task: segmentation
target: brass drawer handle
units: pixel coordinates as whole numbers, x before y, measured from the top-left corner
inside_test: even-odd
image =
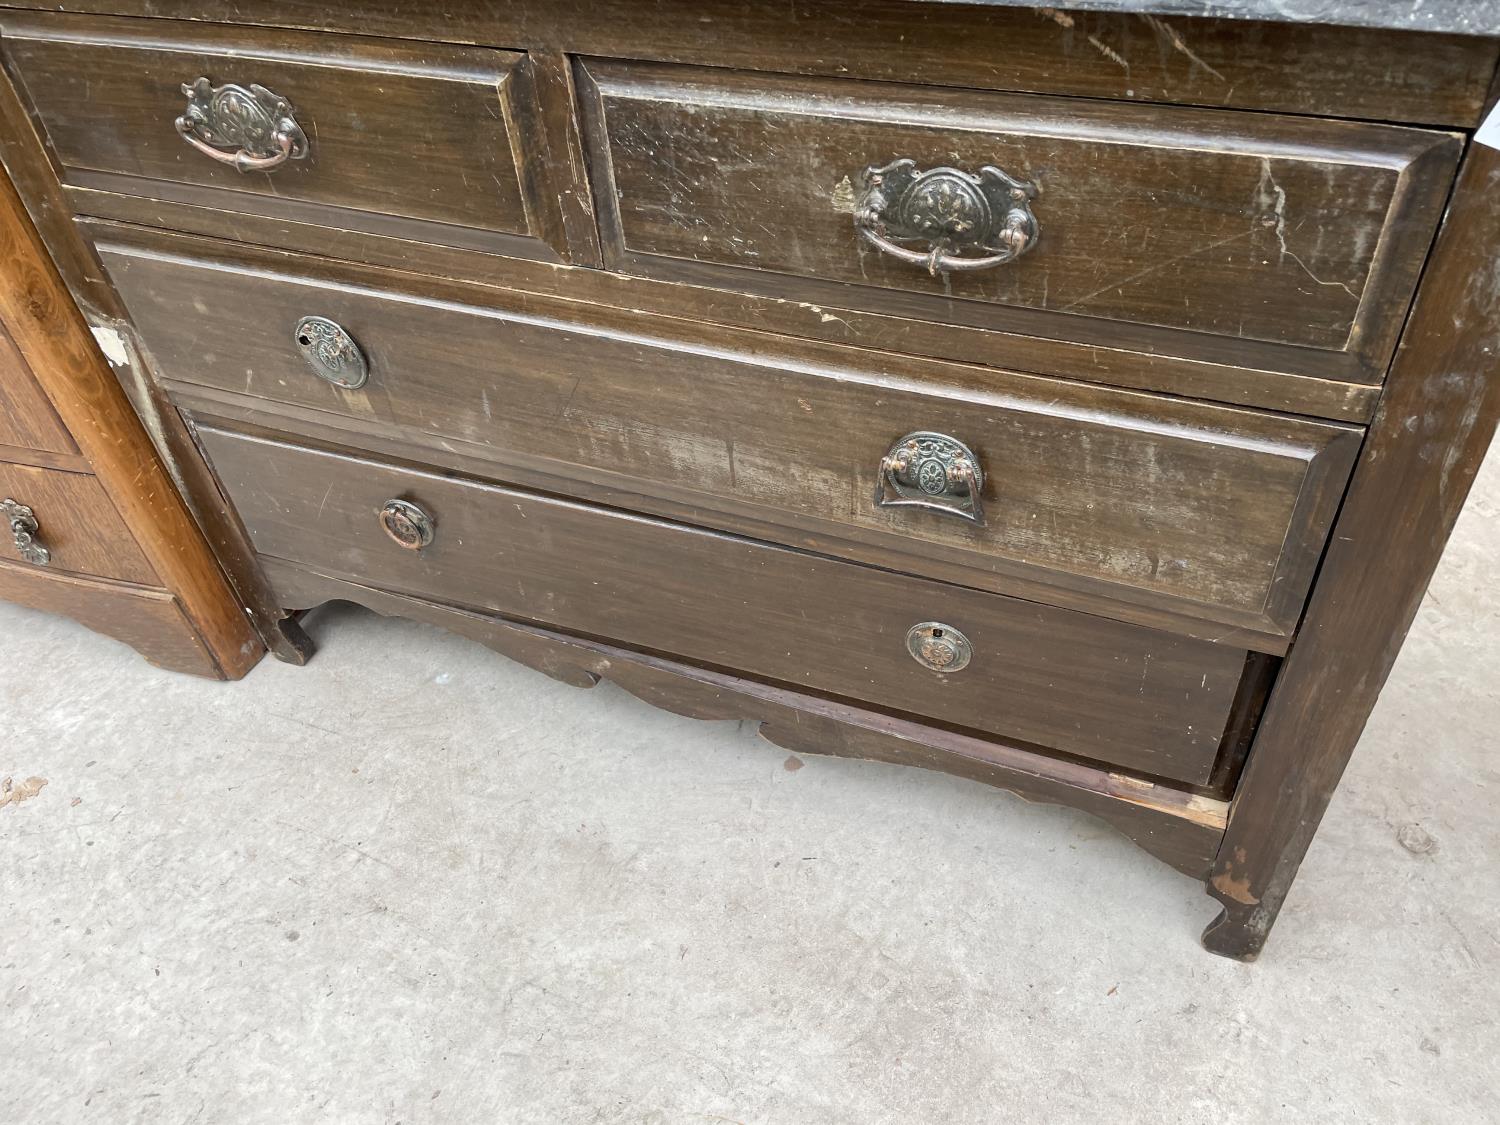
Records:
[[[906,644],[908,652],[918,663],[931,670],[942,673],[953,673],[963,670],[969,663],[972,657],[972,646],[965,635],[953,627],[940,622],[923,622],[912,627],[907,633]]]
[[[432,516],[415,503],[393,498],[385,504],[379,514],[380,523],[387,535],[400,547],[410,550],[419,550],[429,545],[433,540],[435,532],[435,522]]]
[[[303,160],[309,153],[308,139],[294,117],[291,103],[264,87],[252,84],[248,88],[233,84],[213,88],[205,76],[181,87],[189,102],[185,112],[175,120],[176,129],[186,142],[215,161],[235,167],[241,173],[256,171],[269,172],[290,160]]]
[[[955,515],[982,525],[984,517],[981,495],[984,477],[976,455],[967,445],[955,438],[939,433],[920,431],[902,437],[882,459],[875,500],[881,507],[915,507]]]
[[[303,357],[318,377],[336,386],[346,389],[357,389],[365,385],[369,374],[368,363],[362,351],[350,333],[335,321],[319,316],[302,317],[295,327],[293,338]]]
[[[869,166],[862,174],[863,192],[855,207],[855,223],[860,236],[885,253],[911,264],[925,266],[934,277],[943,272],[983,270],[1011,262],[1032,248],[1039,238],[1039,226],[1030,206],[1037,187],[1017,180],[994,166],[983,166],[977,175],[946,166],[919,172],[913,159],[901,159],[882,167]],[[912,242],[927,244],[924,251],[900,244]]]
[[[40,541],[39,524],[31,508],[9,498],[0,501],[0,512],[7,520],[15,549],[26,562],[44,566],[50,562],[51,553]]]

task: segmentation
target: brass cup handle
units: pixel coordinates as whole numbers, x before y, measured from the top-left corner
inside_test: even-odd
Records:
[[[994,166],[984,166],[976,175],[946,166],[919,172],[913,159],[902,159],[882,167],[867,167],[861,175],[863,191],[855,206],[854,218],[857,234],[879,250],[902,261],[925,267],[934,277],[943,272],[984,270],[1014,261],[1034,247],[1041,233],[1029,203],[1036,195],[1036,186],[1021,182]]]
[[[978,459],[970,448],[958,439],[936,432],[918,431],[901,438],[882,459],[875,500],[879,507],[913,507],[954,515],[980,525],[985,522],[981,492],[985,478]]]
[[[230,84],[214,88],[204,76],[180,87],[188,100],[188,106],[175,122],[177,133],[192,147],[220,163],[232,166],[242,173],[256,171],[269,172],[291,160],[305,159],[309,152],[307,137],[297,122],[290,102],[264,87],[253,84],[248,87]]]
[[[50,562],[51,552],[41,543],[39,524],[32,509],[10,498],[0,501],[0,513],[7,521],[14,546],[19,555],[27,562],[44,566]]]

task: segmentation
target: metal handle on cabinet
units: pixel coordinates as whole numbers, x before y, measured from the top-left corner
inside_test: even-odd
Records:
[[[1036,194],[1036,185],[1020,182],[998,168],[985,165],[976,175],[947,166],[918,172],[915,161],[905,157],[882,167],[868,166],[860,176],[864,191],[856,203],[854,218],[858,234],[881,251],[907,263],[923,266],[934,276],[944,272],[984,270],[1011,262],[1035,246],[1041,232],[1029,204]],[[925,249],[912,248],[901,243],[926,243]]]
[[[977,457],[969,447],[957,439],[940,433],[920,431],[902,437],[882,459],[875,500],[878,507],[916,507],[958,516],[982,525],[984,517],[981,495],[984,477]]]
[[[50,551],[41,543],[39,524],[32,509],[10,498],[0,501],[0,512],[7,520],[14,547],[25,561],[38,565],[48,565],[51,557]]]
[[[290,160],[304,159],[310,151],[306,136],[295,119],[291,102],[260,85],[246,87],[230,84],[214,88],[204,76],[180,87],[189,100],[186,110],[174,123],[179,134],[188,144],[216,161],[236,168],[241,173],[256,171],[269,172]]]
[[[432,516],[415,503],[393,498],[385,504],[379,514],[380,523],[387,535],[400,547],[410,550],[419,550],[429,545],[433,540],[435,532],[435,522]]]

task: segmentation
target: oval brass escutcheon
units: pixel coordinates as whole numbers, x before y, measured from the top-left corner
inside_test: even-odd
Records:
[[[318,377],[344,389],[358,389],[366,383],[369,373],[367,360],[353,337],[338,323],[322,316],[306,316],[299,321],[294,331],[294,340],[301,354]]]
[[[435,522],[430,514],[414,503],[397,499],[387,501],[381,510],[379,516],[382,527],[389,537],[401,547],[410,550],[419,550],[429,545],[433,540],[435,532]]]
[[[906,642],[908,652],[918,663],[935,672],[948,673],[960,671],[968,665],[972,657],[972,647],[963,633],[951,626],[938,622],[925,622],[913,626],[907,633]]]

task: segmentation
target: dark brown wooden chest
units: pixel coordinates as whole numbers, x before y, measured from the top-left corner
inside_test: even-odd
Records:
[[[7,161],[89,318],[134,346],[133,392],[272,646],[299,660],[307,647],[287,614],[337,597],[447,625],[571,683],[606,677],[688,715],[753,718],[780,745],[936,767],[1094,812],[1209,888],[1225,909],[1204,939],[1213,951],[1249,959],[1261,946],[1429,578],[1495,422],[1497,154],[1470,139],[1487,111],[1498,41],[1458,35],[899,0],[858,3],[455,3],[436,11],[380,0],[316,9],[288,0],[69,0],[57,11],[0,12]]]

